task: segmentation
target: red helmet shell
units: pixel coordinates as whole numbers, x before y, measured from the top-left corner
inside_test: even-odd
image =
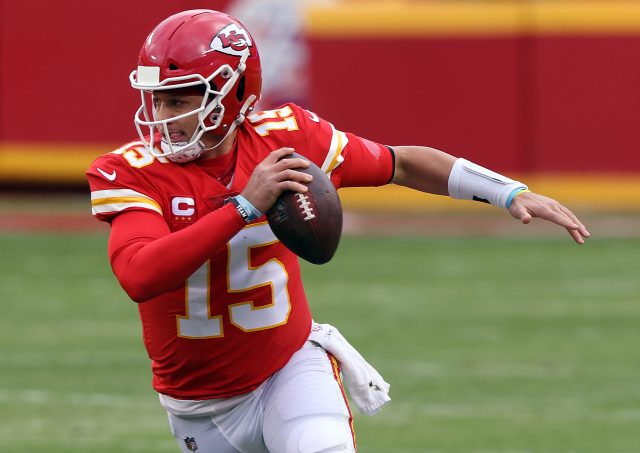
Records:
[[[143,66],[160,68],[160,83],[173,78],[198,74],[207,79],[224,65],[229,65],[232,71],[236,71],[241,63],[241,56],[248,53],[242,74],[221,102],[224,107],[224,114],[221,125],[225,129],[234,121],[249,97],[255,96],[254,104],[260,97],[262,81],[260,60],[257,48],[246,27],[233,17],[217,11],[200,9],[181,12],[171,16],[163,21],[149,34],[140,51],[138,65]],[[222,72],[209,81],[213,89],[218,90],[223,86],[229,77],[226,73]],[[163,87],[165,89],[176,83],[169,80]]]

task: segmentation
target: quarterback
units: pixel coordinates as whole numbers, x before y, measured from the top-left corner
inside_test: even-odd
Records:
[[[488,202],[503,208],[525,224],[537,216],[564,227],[576,242],[583,243],[589,233],[572,212],[554,200],[529,191],[526,185],[449,154],[422,146],[387,146],[335,129],[332,124],[296,104],[285,104],[271,111],[253,111],[261,93],[261,67],[257,47],[246,27],[231,16],[212,10],[192,10],[173,15],[159,24],[143,43],[136,68],[130,75],[131,86],[140,92],[141,104],[133,119],[140,138],[94,160],[88,171],[93,215],[111,225],[108,253],[114,274],[130,298],[138,304],[144,341],[152,366],[153,386],[169,416],[171,429],[182,451],[207,453],[292,452],[356,452],[350,409],[342,385],[340,366],[345,372],[359,356],[354,350],[340,356],[316,338],[324,328],[327,338],[343,338],[329,326],[314,324],[302,283],[298,258],[276,239],[263,215],[284,190],[305,192],[311,177],[300,171],[312,162],[319,166],[336,187],[377,186],[393,183],[430,193]],[[389,387],[378,377],[368,384],[382,394]],[[294,151],[305,158],[282,159]]]

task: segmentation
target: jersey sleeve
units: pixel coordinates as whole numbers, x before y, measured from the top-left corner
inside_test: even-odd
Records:
[[[359,187],[380,186],[388,184],[392,181],[394,175],[395,165],[395,155],[391,147],[385,146],[350,133],[346,133],[349,140],[349,144],[343,153],[344,157],[344,161],[335,171],[333,177],[339,180],[341,187]]]
[[[124,147],[111,153],[102,156],[93,161],[86,173],[91,193],[92,214],[99,220],[109,222],[120,212],[131,210],[142,210],[154,212],[162,215],[163,211],[161,203],[162,199],[158,192],[154,190],[152,184],[145,184],[145,179],[141,172],[136,170],[123,155],[128,152],[135,159],[137,151],[135,145],[130,147]]]
[[[391,148],[350,133],[346,133],[337,129],[329,122],[320,118],[314,113],[294,105],[291,105],[301,130],[304,134],[306,141],[306,150],[305,157],[309,158],[330,176],[336,187],[355,187],[378,186],[388,184],[393,179],[395,161],[393,152]]]
[[[163,215],[163,197],[160,191],[167,184],[153,181],[159,177],[158,171],[148,167],[155,162],[133,142],[133,146],[127,146],[98,158],[92,163],[87,172],[91,193],[92,210],[96,218],[111,223],[108,251],[113,271],[124,290],[135,302],[143,302],[178,287],[217,250],[247,224],[231,203],[201,217],[198,221],[181,230],[172,232]]]
[[[143,302],[178,287],[218,249],[242,229],[246,224],[231,203],[209,213],[193,224],[179,231],[171,233],[163,218],[142,211],[127,210],[125,214],[117,216],[113,219],[108,248],[112,268],[122,287],[135,302]]]

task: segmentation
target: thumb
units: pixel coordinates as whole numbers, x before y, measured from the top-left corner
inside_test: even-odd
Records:
[[[530,223],[532,219],[532,215],[525,207],[521,206],[515,206],[515,202],[509,209],[510,212],[513,217],[519,220],[524,224]]]

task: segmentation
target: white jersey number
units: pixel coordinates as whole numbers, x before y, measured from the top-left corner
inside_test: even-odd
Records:
[[[247,117],[248,121],[253,124],[253,126],[257,133],[262,136],[267,136],[271,131],[278,130],[294,131],[299,129],[292,110],[288,105],[279,109],[258,112]],[[265,121],[267,120],[274,120],[272,121]]]
[[[229,257],[227,268],[228,291],[238,293],[265,286],[270,287],[272,295],[271,304],[258,307],[254,306],[252,301],[241,302],[228,306],[230,322],[242,330],[248,332],[273,328],[286,323],[291,309],[291,304],[287,288],[288,276],[284,265],[274,258],[259,266],[253,266],[251,262],[251,249],[271,244],[277,241],[267,223],[248,226],[231,239],[227,245]],[[186,284],[187,310],[186,316],[178,316],[178,336],[190,338],[212,338],[224,336],[222,316],[211,314],[211,306],[215,304],[215,294],[210,294],[210,265],[208,261],[189,277]]]

